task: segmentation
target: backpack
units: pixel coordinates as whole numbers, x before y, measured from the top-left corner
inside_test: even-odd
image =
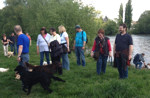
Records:
[[[135,64],[139,61],[140,57],[139,53],[138,55],[137,53],[134,57],[133,62]]]
[[[86,43],[88,43],[88,39],[86,34]],[[82,41],[83,39],[83,32],[85,31],[82,31]]]
[[[55,41],[52,41],[50,45],[51,51],[52,58],[53,57],[55,57],[59,56],[63,53],[62,44],[61,46],[57,40],[53,40]]]

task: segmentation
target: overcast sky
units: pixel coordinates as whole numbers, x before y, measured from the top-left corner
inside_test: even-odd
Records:
[[[123,3],[124,9],[125,11],[125,6],[128,0],[82,0],[84,4],[92,5],[97,9],[95,10],[99,10],[101,11],[103,16],[107,16],[111,19],[118,18],[118,14],[119,8],[121,3]],[[142,13],[146,10],[150,10],[150,0],[132,0],[133,12],[133,20],[136,21],[137,21]],[[0,0],[0,9],[4,7],[4,3],[3,5],[4,0]]]

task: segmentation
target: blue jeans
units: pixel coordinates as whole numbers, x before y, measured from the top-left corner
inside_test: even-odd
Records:
[[[99,75],[101,72],[101,70],[104,74],[106,72],[106,68],[108,56],[100,55],[98,60],[97,63],[97,74]]]
[[[15,56],[16,54],[16,44],[10,44],[11,50],[12,53],[13,51]]]
[[[40,65],[42,66],[43,65],[44,55],[45,54],[47,62],[47,64],[50,64],[49,55],[49,51],[42,51],[44,52],[40,52]]]
[[[29,53],[25,53],[27,54],[21,54],[21,62],[20,60],[19,65],[24,66],[25,61],[26,62],[29,62]]]
[[[118,58],[117,56],[116,61],[117,65],[120,79],[123,79],[128,78],[128,66],[126,64],[126,68],[123,66],[121,58]],[[126,63],[125,61],[124,63]]]
[[[64,54],[62,54],[62,67],[68,70],[70,70],[69,63],[68,53]]]
[[[82,60],[82,66],[85,66],[85,62],[84,49],[83,51],[82,47],[75,47],[76,56],[77,60],[77,64],[80,65],[81,65],[81,60]],[[81,59],[80,59],[80,58],[81,58]]]
[[[142,62],[137,62],[135,65],[137,69],[138,64],[139,65],[139,69],[143,68],[142,67]]]

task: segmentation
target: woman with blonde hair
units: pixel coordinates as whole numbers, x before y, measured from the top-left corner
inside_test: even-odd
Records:
[[[66,28],[62,25],[58,27],[59,33],[60,33],[61,41],[62,46],[63,44],[63,48],[62,61],[62,67],[66,69],[66,70],[70,70],[69,63],[68,52],[70,51],[69,46],[69,39],[68,35],[66,31]]]

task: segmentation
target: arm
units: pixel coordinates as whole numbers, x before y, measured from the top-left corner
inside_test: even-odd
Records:
[[[112,52],[110,40],[107,41],[108,44],[109,56],[112,57]]]
[[[95,56],[94,55],[94,53],[96,46],[96,42],[95,40],[91,51],[91,57]]]
[[[129,45],[129,58],[127,59],[131,60],[132,58],[133,46],[134,45]]]
[[[82,49],[84,50],[85,49],[86,41],[83,41],[83,45]]]
[[[39,37],[38,35],[37,42],[37,55],[39,55]]]
[[[69,51],[69,38],[68,37],[64,38],[66,39],[68,51]]]
[[[37,44],[37,55],[39,55],[39,46]]]
[[[114,42],[113,49],[113,56],[115,56],[116,50],[116,44]]]
[[[84,50],[85,49],[86,41],[87,40],[86,37],[86,32],[83,32],[83,45],[82,49]]]
[[[2,44],[4,44],[3,41],[4,40],[1,40]]]
[[[18,54],[18,59],[17,59],[19,63],[21,61],[21,57],[20,57],[22,53],[23,47],[23,45],[19,45]]]

